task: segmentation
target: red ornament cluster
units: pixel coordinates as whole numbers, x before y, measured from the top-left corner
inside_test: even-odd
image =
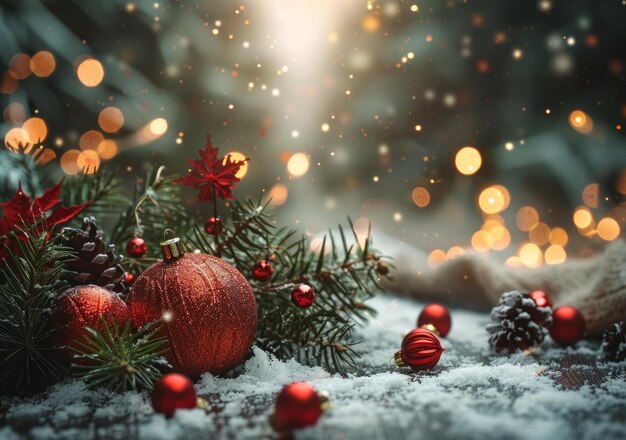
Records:
[[[205,223],[204,228],[205,231],[208,235],[213,236],[219,235],[224,232],[224,225],[220,217],[209,217]]]
[[[441,345],[439,340],[433,332],[423,328],[419,328],[412,331],[405,336],[402,342],[401,350],[395,354],[395,360],[397,365],[407,365],[416,371],[432,369],[438,362],[444,349]]]
[[[134,258],[143,258],[147,253],[148,248],[147,244],[143,238],[139,237],[134,237],[127,242],[126,250],[129,257]]]
[[[576,343],[582,339],[586,330],[586,324],[583,315],[575,308],[568,306],[564,306],[558,308],[553,311],[553,323],[548,329],[551,336],[554,341],[561,345],[571,345]]]
[[[151,397],[152,406],[155,411],[170,417],[174,414],[177,409],[191,409],[196,407],[197,398],[195,390],[191,381],[188,377],[181,374],[174,373],[170,373],[163,376],[160,380],[155,383]]]
[[[303,284],[298,284],[292,292],[291,297],[292,300],[295,305],[300,308],[307,308],[311,306],[314,302],[316,295],[313,289],[309,285]]]
[[[273,424],[276,429],[280,431],[288,431],[316,424],[324,410],[323,406],[324,400],[311,385],[303,382],[296,382],[287,385],[282,389],[277,397],[275,404],[275,410],[273,416]]]
[[[417,325],[418,327],[433,326],[440,337],[446,337],[451,328],[451,316],[447,308],[440,304],[429,304],[423,309],[418,318]]]
[[[546,292],[542,290],[535,290],[531,292],[530,292],[529,296],[533,299],[538,307],[552,307],[552,304],[550,299]]]
[[[266,260],[260,260],[254,267],[252,271],[253,278],[258,281],[262,282],[267,281],[271,278],[273,273],[273,269],[270,263]]]

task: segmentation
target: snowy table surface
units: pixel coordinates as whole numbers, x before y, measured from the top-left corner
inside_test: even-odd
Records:
[[[489,314],[452,309],[453,323],[451,334],[442,342],[446,349],[437,367],[431,372],[420,374],[388,365],[405,332],[410,331],[423,304],[382,294],[371,302],[380,315],[358,331],[364,341],[361,347],[361,371],[344,377],[330,374],[322,369],[303,366],[294,361],[280,362],[258,349],[237,378],[223,378],[206,375],[196,384],[196,391],[210,401],[213,409],[208,413],[198,409],[177,412],[171,420],[153,413],[146,393],[112,394],[104,390],[87,391],[81,382],[69,381],[51,388],[44,396],[23,400],[0,399],[0,439],[26,438],[67,439],[72,438],[169,439],[186,438],[258,438],[272,435],[266,423],[276,394],[284,384],[294,381],[309,381],[319,390],[328,390],[333,406],[315,427],[297,432],[296,438],[360,439],[394,438],[465,439],[626,439],[626,363],[604,363],[596,360],[599,342],[586,341],[573,348],[557,348],[549,339],[531,356],[503,356],[490,353],[484,328]]]

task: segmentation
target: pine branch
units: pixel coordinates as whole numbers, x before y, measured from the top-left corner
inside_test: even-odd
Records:
[[[103,386],[117,392],[124,392],[130,390],[152,389],[153,384],[163,375],[162,370],[171,367],[161,355],[166,351],[165,344],[168,339],[164,336],[159,336],[159,329],[154,322],[147,324],[133,334],[129,323],[121,326],[114,322],[110,326],[106,319],[102,318],[103,331],[99,332],[91,328],[87,327],[89,335],[85,340],[77,340],[72,348],[75,352],[74,359],[76,363],[72,365],[72,370],[75,376],[83,380],[90,389]]]
[[[66,248],[59,246],[55,237],[49,238],[47,231],[38,231],[35,226],[26,225],[17,229],[18,234],[12,233],[14,249],[7,248],[7,256],[1,272],[3,281],[0,288],[0,389],[10,392],[33,392],[41,389],[61,376],[64,369],[56,359],[56,349],[52,344],[54,329],[49,323],[50,312],[56,298],[67,286],[61,279],[64,263],[73,256]]]

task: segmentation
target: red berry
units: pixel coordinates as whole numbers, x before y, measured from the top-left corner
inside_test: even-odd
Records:
[[[301,308],[306,308],[310,307],[313,303],[315,299],[316,295],[313,289],[309,286],[305,284],[299,284],[292,292],[291,296],[293,303],[297,306]]]
[[[435,327],[435,328],[441,337],[445,337],[449,333],[451,326],[451,317],[449,312],[445,306],[438,304],[429,304],[423,309],[418,318],[417,326],[421,327],[429,324]]]
[[[583,338],[586,330],[586,325],[584,317],[577,309],[567,306],[557,308],[553,312],[553,323],[548,329],[552,339],[561,345],[570,345],[574,344]]]
[[[252,274],[255,280],[260,281],[268,281],[271,277],[273,273],[273,269],[270,263],[266,260],[262,260],[255,265],[253,269]]]
[[[206,233],[211,236],[215,236],[221,234],[224,230],[224,225],[220,217],[209,217],[205,223],[204,228]]]
[[[189,378],[181,374],[173,373],[169,373],[162,377],[154,386],[151,397],[152,405],[155,411],[164,414],[169,417],[173,415],[177,409],[188,409],[195,408],[197,399],[193,384]]]
[[[134,282],[135,278],[135,276],[130,272],[125,272],[124,277],[124,283],[129,286]]]
[[[291,430],[313,425],[317,422],[323,411],[321,398],[313,387],[307,383],[297,382],[285,386],[281,391],[276,399],[274,416],[276,421],[276,427],[280,430]]]
[[[145,256],[147,252],[147,244],[143,238],[139,237],[134,237],[127,242],[126,250],[129,257],[134,258],[141,258]]]

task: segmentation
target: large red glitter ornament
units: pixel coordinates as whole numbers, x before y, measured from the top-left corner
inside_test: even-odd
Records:
[[[265,260],[260,260],[254,267],[252,271],[253,278],[258,281],[268,281],[271,277],[273,273],[273,269],[270,263]]]
[[[449,333],[451,326],[451,316],[448,310],[445,306],[438,304],[429,304],[423,309],[418,318],[417,326],[420,327],[432,325],[440,337],[445,337]]]
[[[152,393],[151,398],[152,405],[155,411],[164,414],[169,417],[173,415],[177,409],[191,409],[196,407],[197,400],[196,393],[191,380],[182,374],[170,373],[165,375],[155,383]]]
[[[129,257],[134,258],[142,258],[146,255],[147,251],[147,244],[143,238],[139,237],[135,237],[130,239],[127,243],[126,250]]]
[[[302,308],[306,308],[310,307],[313,303],[315,299],[316,295],[313,289],[309,285],[303,284],[299,284],[293,289],[291,297],[293,302],[297,307]]]
[[[309,384],[301,382],[296,382],[287,385],[282,389],[277,397],[275,405],[275,411],[273,417],[273,423],[276,429],[281,431],[297,429],[316,424],[324,410],[326,399],[320,396],[314,388]]]
[[[586,324],[583,315],[575,308],[567,306],[563,306],[554,310],[552,315],[553,323],[548,329],[552,339],[561,345],[570,345],[574,344],[583,338],[586,330]]]
[[[62,346],[71,346],[74,341],[84,338],[88,333],[85,329],[86,325],[98,331],[103,331],[103,324],[101,319],[103,316],[110,327],[114,319],[120,325],[126,324],[130,319],[130,314],[127,305],[114,293],[97,285],[83,285],[68,289],[59,300],[52,316],[52,322],[61,327],[57,333],[57,343]]]
[[[204,229],[207,234],[211,236],[215,236],[220,234],[224,232],[224,225],[220,217],[213,217],[208,218],[204,225]]]
[[[530,291],[529,295],[535,302],[538,307],[552,307],[552,304],[550,299],[546,292],[542,290],[535,290],[531,292]]]
[[[396,353],[394,358],[397,365],[407,365],[415,371],[432,369],[437,364],[444,349],[441,345],[439,340],[434,333],[429,330],[423,328],[419,328],[412,331],[405,336],[403,340],[401,350]]]
[[[257,320],[257,305],[253,291],[243,275],[234,267],[218,258],[204,254],[186,253],[183,245],[177,237],[161,244],[164,260],[153,264],[136,279],[128,299],[133,326],[137,328],[151,321],[163,320],[163,332],[168,336],[170,349],[164,354],[175,370],[194,378],[205,372],[216,374],[225,373],[241,362],[251,347],[255,337]]]

